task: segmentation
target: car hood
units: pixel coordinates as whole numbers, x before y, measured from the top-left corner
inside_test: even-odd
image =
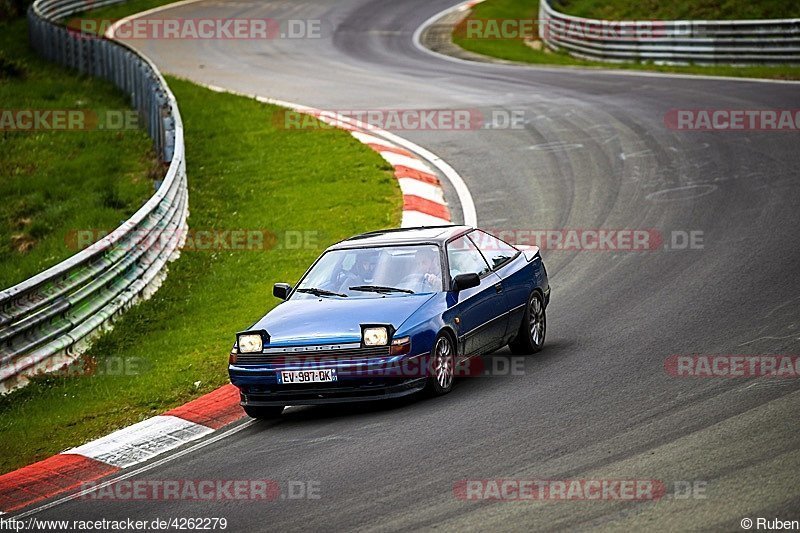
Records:
[[[322,298],[289,300],[280,304],[249,329],[254,330],[265,329],[270,337],[269,346],[313,344],[324,344],[340,342],[361,342],[361,324],[390,324],[397,328],[410,316],[426,302],[432,298],[433,294],[421,294],[372,298]]]

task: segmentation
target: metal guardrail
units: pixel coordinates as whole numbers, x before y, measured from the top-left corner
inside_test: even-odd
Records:
[[[153,196],[130,218],[105,238],[58,264],[0,293],[0,393],[25,384],[31,375],[63,368],[82,352],[96,333],[108,328],[117,316],[140,299],[149,297],[160,285],[166,275],[166,264],[177,257],[185,239],[188,199],[182,122],[175,99],[162,76],[150,60],[125,44],[68,30],[58,20],[87,9],[121,2],[126,0],[77,1],[73,0],[37,0],[28,11],[29,35],[32,47],[46,59],[86,74],[107,79],[129,95],[168,170]]]
[[[629,61],[652,62],[664,64],[728,64],[735,65],[800,63],[800,19],[705,21],[609,21],[582,18],[564,14],[554,10],[546,0],[540,0],[539,20],[539,36],[548,47],[555,50],[564,50],[574,56],[588,59],[615,62]]]

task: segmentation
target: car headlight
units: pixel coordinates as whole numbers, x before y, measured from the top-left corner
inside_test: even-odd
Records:
[[[238,337],[238,348],[240,353],[257,353],[262,351],[263,347],[263,340],[261,334],[243,334]]]
[[[363,342],[365,346],[379,346],[388,344],[388,332],[386,327],[368,327],[363,329]]]

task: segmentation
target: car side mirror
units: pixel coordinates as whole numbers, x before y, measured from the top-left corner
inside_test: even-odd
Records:
[[[278,298],[283,300],[287,299],[292,289],[291,285],[284,283],[275,283],[273,287],[273,295]]]
[[[466,273],[464,274],[460,274],[455,277],[453,281],[454,288],[458,291],[465,290],[470,288],[480,286],[480,276],[476,273]]]

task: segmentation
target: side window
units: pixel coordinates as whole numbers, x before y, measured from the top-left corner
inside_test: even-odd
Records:
[[[507,243],[495,237],[480,230],[476,230],[468,234],[490,265],[492,269],[496,269],[517,255],[519,250]]]
[[[459,274],[472,273],[477,273],[481,276],[490,271],[489,267],[476,247],[465,235],[447,244],[447,252],[450,274],[451,278]]]

